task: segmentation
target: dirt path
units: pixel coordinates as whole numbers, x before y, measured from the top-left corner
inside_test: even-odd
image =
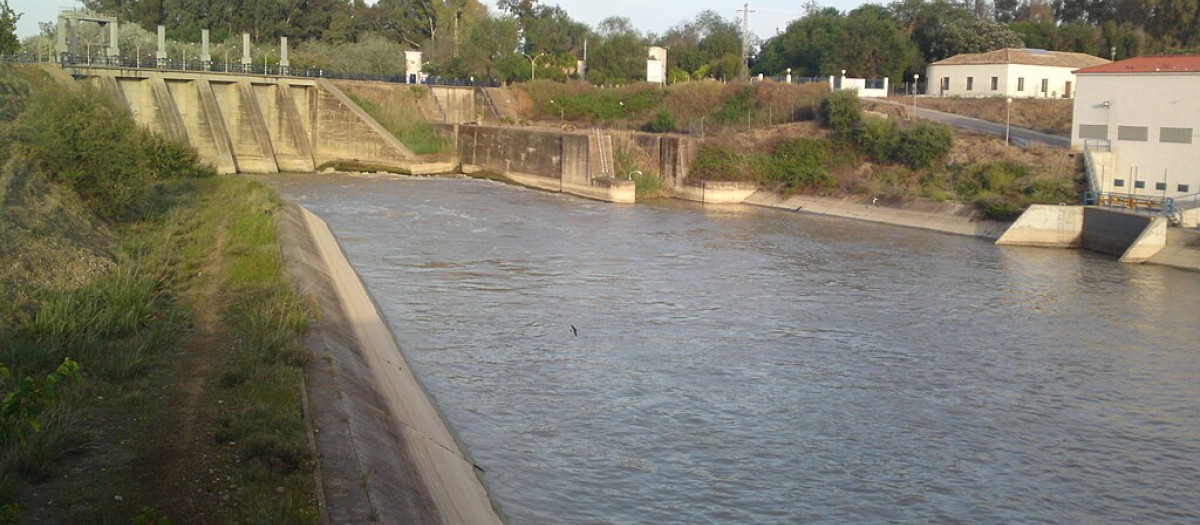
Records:
[[[168,407],[157,444],[145,459],[152,500],[161,502],[160,512],[169,516],[173,523],[213,523],[218,521],[223,498],[227,499],[230,482],[222,473],[222,466],[230,463],[229,453],[214,441],[211,431],[215,426],[215,408],[211,405],[216,385],[210,376],[214,367],[230,353],[230,336],[222,318],[228,299],[222,287],[227,264],[225,252],[228,216],[223,214],[216,227],[216,237],[203,269],[199,273],[200,283],[191,294],[195,325],[184,337],[178,353],[171,357],[177,362],[171,367],[174,371],[166,394]]]

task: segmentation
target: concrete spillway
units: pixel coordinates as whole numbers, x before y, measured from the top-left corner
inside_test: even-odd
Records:
[[[326,163],[349,162],[415,174],[437,173],[454,170],[453,163],[421,159],[353,103],[334,85],[322,79],[275,78],[242,75],[111,68],[80,68],[81,75],[131,112],[138,123],[169,138],[190,144],[221,173],[273,173],[283,171],[312,171]]]

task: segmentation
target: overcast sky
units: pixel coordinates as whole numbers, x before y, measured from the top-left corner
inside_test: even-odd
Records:
[[[745,1],[715,0],[649,0],[542,0],[544,4],[558,4],[574,18],[594,27],[603,19],[613,15],[628,17],[639,30],[662,34],[665,30],[681,21],[692,19],[699,11],[712,10],[731,20],[741,20],[740,10]],[[803,2],[795,0],[763,0],[749,2],[751,10],[756,11],[750,14],[750,30],[764,40],[785,29],[787,22],[803,15]],[[38,34],[38,22],[55,20],[60,9],[80,7],[81,3],[71,0],[9,0],[9,6],[19,13],[24,13],[18,23],[18,35],[22,38]],[[825,0],[817,3],[845,10],[864,3],[859,0]],[[495,0],[482,0],[495,11]]]

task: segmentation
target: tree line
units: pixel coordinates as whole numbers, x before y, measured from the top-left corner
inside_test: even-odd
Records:
[[[563,8],[536,0],[499,0],[494,13],[478,0],[379,0],[370,6],[363,0],[81,0],[86,8],[110,13],[148,29],[165,24],[169,38],[182,42],[199,42],[201,29],[209,29],[215,42],[234,42],[243,31],[267,47],[284,35],[298,46],[295,60],[317,67],[369,73],[403,66],[391,64],[398,49],[423,50],[429,72],[438,76],[523,80],[532,77],[563,80],[584,75],[592,83],[628,83],[645,77],[646,45],[667,47],[669,82],[704,78],[731,79],[743,74],[739,24],[707,10],[659,34],[639,31],[627,17],[611,17],[592,27],[574,19]],[[887,5],[866,4],[849,12],[807,3],[803,16],[790,22],[784,30],[761,41],[754,40],[748,73],[776,76],[791,68],[795,76],[825,76],[845,69],[850,76],[901,79],[923,70],[925,64],[961,53],[987,51],[1004,47],[1029,47],[1121,57],[1200,50],[1200,0],[898,0]],[[588,69],[582,73],[576,65],[586,54]]]

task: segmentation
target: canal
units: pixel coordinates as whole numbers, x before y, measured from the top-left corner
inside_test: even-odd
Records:
[[[480,468],[491,495],[513,525],[574,523],[737,524],[824,522],[1116,523],[1200,521],[1200,281],[1200,275],[1160,267],[1122,265],[1107,257],[1071,250],[998,248],[984,240],[765,209],[703,206],[669,200],[623,207],[476,180],[289,175],[273,178],[275,187],[328,221],[392,328],[412,366]]]

